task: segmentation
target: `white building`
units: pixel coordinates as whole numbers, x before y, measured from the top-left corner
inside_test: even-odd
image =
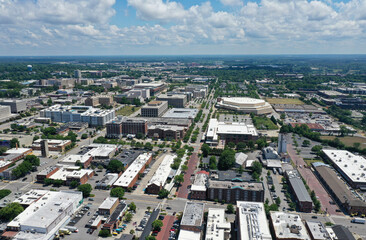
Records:
[[[118,187],[128,188],[133,186],[133,185],[136,181],[138,177],[138,174],[143,172],[145,168],[146,164],[147,164],[151,161],[152,157],[152,153],[144,153],[140,155],[135,159],[135,160],[125,171],[118,179],[113,185],[113,186]]]
[[[345,150],[328,150],[324,149],[323,151],[327,158],[331,161],[333,165],[342,175],[353,188],[366,188],[366,160],[364,157],[357,155]]]
[[[87,122],[91,126],[104,126],[108,122],[115,118],[115,110],[105,110],[94,108],[90,106],[64,106],[57,104],[45,109],[40,111],[40,116],[48,118],[55,122]]]
[[[71,216],[82,202],[82,193],[77,191],[50,191],[37,201],[32,204],[27,208],[7,225],[8,229],[15,231],[20,231],[15,237],[15,239],[52,239],[59,228],[69,220]]]
[[[275,235],[277,240],[283,239],[302,240],[309,240],[311,239],[307,233],[306,229],[302,221],[301,220],[300,215],[296,214],[292,214],[283,212],[270,212],[271,221],[272,227],[274,230]]]
[[[208,240],[223,240],[230,239],[230,234],[231,226],[230,222],[227,222],[225,218],[225,209],[209,208],[208,211],[207,224],[206,231],[206,235],[205,239]]]
[[[220,122],[216,119],[210,119],[209,124],[206,135],[206,143],[213,145],[218,145],[219,139],[226,141],[226,143],[232,142],[236,143],[241,141],[254,140],[258,139],[258,133],[254,125],[247,125],[246,123],[238,122],[228,123],[224,122]]]
[[[165,185],[167,178],[168,178],[171,171],[171,165],[174,161],[174,160],[177,156],[172,154],[168,154],[164,156],[163,160],[153,176],[148,183],[146,188],[146,192],[148,193],[150,192],[155,194],[158,189],[160,190]]]
[[[37,201],[49,192],[49,190],[33,189],[14,200],[13,202],[16,202],[20,204],[24,207],[26,207]]]
[[[237,218],[238,240],[272,240],[272,238],[267,221],[263,202],[253,202],[237,201],[237,208],[236,215],[237,213]]]
[[[217,103],[217,107],[220,108],[228,109],[240,112],[248,113],[263,114],[268,114],[272,112],[272,108],[270,104],[264,100],[245,97],[224,97],[220,99],[219,99]]]
[[[266,147],[262,149],[262,152],[266,160],[267,159],[280,159],[280,157],[276,150],[272,147],[268,146],[270,147]]]

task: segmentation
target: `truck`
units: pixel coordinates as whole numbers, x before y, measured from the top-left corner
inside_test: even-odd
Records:
[[[354,218],[350,221],[353,223],[361,224],[365,224],[365,219],[361,218]]]
[[[70,230],[69,230],[65,228],[61,228],[60,230],[59,228],[59,234],[70,235],[71,234]]]

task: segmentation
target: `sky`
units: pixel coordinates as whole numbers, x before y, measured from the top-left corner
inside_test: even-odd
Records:
[[[69,55],[201,55],[264,54],[366,54],[366,0],[203,0],[69,0],[0,0],[0,56],[46,56]]]

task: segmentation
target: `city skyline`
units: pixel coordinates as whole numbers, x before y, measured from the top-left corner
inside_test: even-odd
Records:
[[[193,55],[260,54],[366,54],[366,48],[366,1],[358,0],[333,0],[317,1],[295,0],[255,0],[243,1],[239,0],[183,1],[141,0],[111,0],[99,1],[95,0],[81,1],[60,0],[50,1],[43,0],[29,1],[20,1],[2,0],[0,4],[0,56],[46,56],[69,55]]]

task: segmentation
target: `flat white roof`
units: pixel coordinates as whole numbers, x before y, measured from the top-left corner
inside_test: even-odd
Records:
[[[23,205],[29,205],[36,201],[42,197],[49,192],[49,190],[33,189],[14,200],[13,202],[16,202]]]
[[[6,154],[23,154],[29,151],[33,151],[32,150],[31,148],[12,148],[8,150],[7,149]]]
[[[190,226],[196,226],[200,227],[202,225],[204,210],[205,203],[193,202],[186,202],[185,208],[183,214],[181,221],[181,225]]]
[[[208,177],[208,175],[204,173],[198,173],[200,174],[196,174],[194,182],[191,187],[191,190],[194,191],[206,191],[206,185]]]
[[[178,240],[199,240],[201,239],[200,236],[201,235],[200,232],[195,232],[181,229],[179,233],[179,235]]]
[[[258,134],[256,128],[252,125],[248,125],[244,123],[237,122],[231,123],[220,122],[216,119],[212,118],[213,119],[210,119],[206,137],[211,139],[214,140],[218,140],[218,134],[233,134],[246,135],[250,135],[257,136]]]
[[[61,163],[74,164],[78,161],[81,161],[79,162],[84,163],[90,159],[90,156],[86,155],[87,154],[83,155],[79,155],[71,154],[73,155],[69,155],[64,158],[60,161]]]
[[[245,97],[223,97],[222,100],[224,100],[226,102],[238,103],[243,104],[256,104],[260,103],[264,104],[265,102],[264,100],[260,99],[251,98]]]
[[[141,170],[146,164],[150,157],[152,157],[152,153],[144,153],[140,155],[135,159],[135,160],[125,171],[113,185],[115,186],[126,187],[126,188],[129,187],[129,186],[132,181]]]
[[[82,177],[86,174],[90,175],[93,171],[94,170],[88,169],[80,169],[80,171],[78,166],[70,166],[72,167],[66,166],[64,165],[59,167],[61,168],[48,178],[55,180],[61,180],[66,181],[67,179],[67,177],[80,178]]]
[[[148,183],[148,186],[153,184],[159,186],[164,186],[165,183],[170,173],[171,169],[171,165],[174,161],[174,157],[175,159],[177,156],[172,154],[169,154],[165,155],[163,160],[153,176]]]
[[[300,215],[281,212],[270,212],[270,216],[272,220],[271,222],[272,222],[276,237],[276,239],[286,239],[309,240],[311,239],[307,233],[306,229],[302,221],[301,220]]]
[[[332,162],[350,179],[354,182],[362,183],[366,182],[366,160],[364,157],[357,155],[345,150],[334,150],[324,149],[323,151]]]
[[[225,209],[211,208],[209,208],[208,211],[207,223],[206,232],[206,240],[224,240],[225,232],[231,231],[230,230],[232,225],[228,222],[226,222],[225,215]]]
[[[255,202],[237,201],[237,208],[239,219],[239,223],[238,223],[240,230],[241,239],[260,240],[272,240],[272,236],[271,236],[265,213],[264,204],[260,202]]]
[[[118,200],[118,198],[116,197],[107,197],[102,203],[99,207],[99,209],[111,209],[113,206]]]

